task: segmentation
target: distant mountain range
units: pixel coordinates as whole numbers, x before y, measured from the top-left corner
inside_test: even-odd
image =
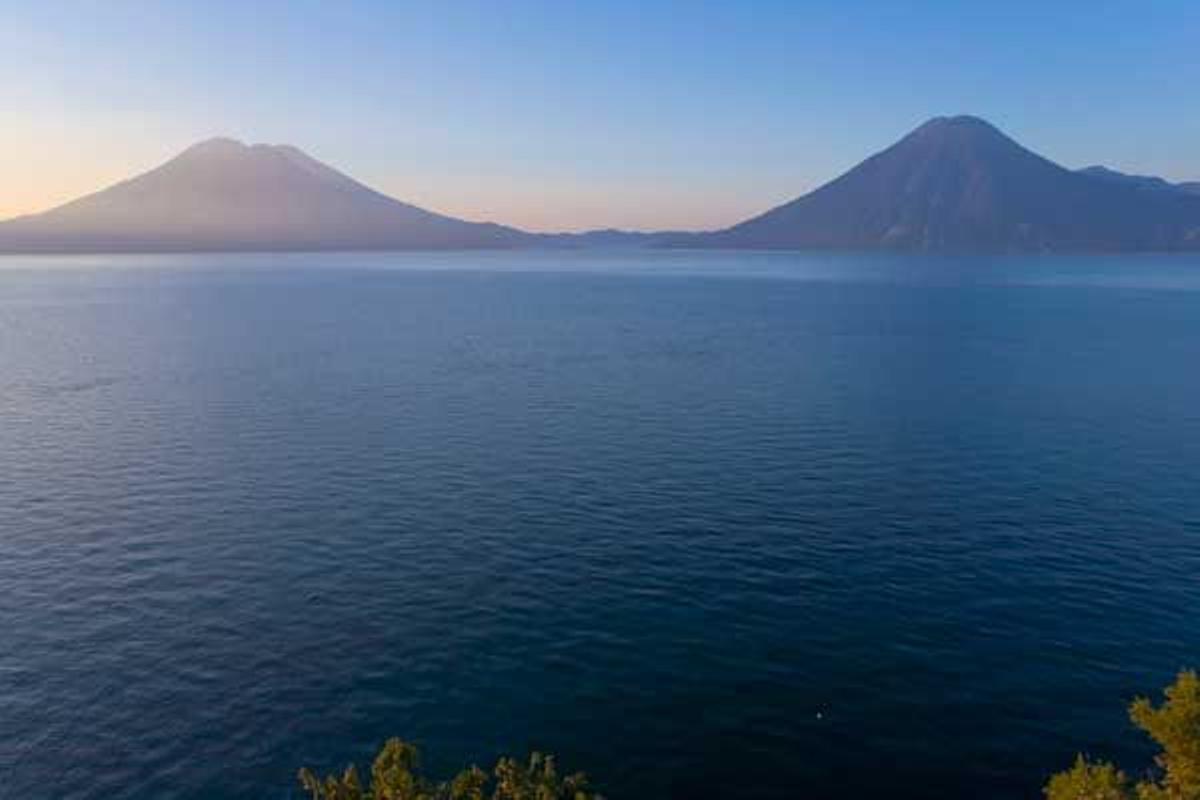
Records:
[[[1200,183],[1172,184],[1160,178],[1125,174],[1099,166],[1071,171],[1029,151],[980,118],[961,116],[933,118],[882,152],[808,194],[727,229],[702,233],[635,233],[607,230],[576,234],[536,234],[492,223],[470,222],[434,213],[390,198],[286,145],[246,145],[226,138],[200,142],[154,170],[46,212],[0,223],[0,252],[156,251],[517,248],[532,247],[673,247],[775,249],[845,249],[941,252],[1051,252],[1200,251]]]

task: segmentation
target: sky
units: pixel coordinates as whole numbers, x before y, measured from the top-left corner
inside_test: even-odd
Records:
[[[701,229],[728,225],[812,190],[935,115],[969,113],[985,117],[1028,147],[1071,168],[1094,164],[1181,180],[1200,180],[1200,1],[1184,0],[1129,2],[774,2],[472,1],[408,2],[294,2],[0,0],[0,218],[40,211],[154,167],[198,140],[224,134],[249,142],[289,143],[389,195],[444,213],[547,231],[617,227],[629,229]]]

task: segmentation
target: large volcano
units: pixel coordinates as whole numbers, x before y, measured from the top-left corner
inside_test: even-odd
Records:
[[[1183,191],[1148,192],[1133,183],[1066,169],[1028,150],[980,118],[961,116],[933,118],[890,147],[817,190],[726,230],[700,236],[689,244],[716,247],[877,249],[928,251],[1103,251],[1200,249],[1200,198]]]
[[[248,145],[229,139],[214,139],[199,143],[154,170],[46,212],[0,223],[0,251],[303,250],[512,247],[532,237],[519,231],[494,224],[469,222],[433,213],[385,196],[288,146]]]

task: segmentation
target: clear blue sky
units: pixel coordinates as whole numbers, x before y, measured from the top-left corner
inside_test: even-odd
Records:
[[[290,142],[384,192],[449,213],[543,229],[701,227],[732,222],[812,189],[931,116],[965,112],[984,116],[1035,150],[1072,167],[1098,162],[1175,179],[1200,179],[1200,2],[796,2],[341,2],[64,2],[8,0],[0,33],[0,217],[39,209],[153,166],[196,140],[220,134],[252,141]]]

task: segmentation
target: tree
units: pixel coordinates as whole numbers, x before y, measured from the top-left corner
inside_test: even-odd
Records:
[[[1192,800],[1200,800],[1200,678],[1195,671],[1186,670],[1179,673],[1174,683],[1165,689],[1163,702],[1156,708],[1148,698],[1137,698],[1129,708],[1130,719],[1162,748],[1146,778],[1134,785],[1114,765],[1103,762],[1090,762],[1080,755],[1071,769],[1054,775],[1045,787],[1046,800]]]
[[[306,768],[300,769],[299,778],[302,785],[311,795],[314,800],[364,800],[364,794],[355,767],[351,764],[340,777],[329,775],[323,781]]]
[[[534,752],[524,766],[511,758],[501,758],[494,770],[496,785],[492,796],[493,800],[588,800],[594,796],[588,791],[586,777],[581,773],[559,777],[553,757]]]
[[[1082,755],[1078,755],[1072,769],[1054,775],[1046,786],[1045,793],[1048,800],[1127,800],[1132,797],[1132,788],[1125,774],[1109,763],[1093,763],[1086,760]]]
[[[1139,797],[1145,800],[1200,800],[1200,678],[1195,671],[1185,671],[1180,673],[1175,683],[1165,690],[1165,701],[1156,709],[1147,698],[1138,698],[1130,708],[1131,719],[1163,748],[1155,760],[1159,774],[1154,782],[1144,782],[1138,786]]]
[[[501,758],[490,774],[474,766],[464,769],[449,781],[441,783],[431,781],[420,775],[417,747],[394,737],[386,742],[373,763],[369,787],[362,785],[355,767],[351,764],[340,776],[332,775],[320,778],[307,768],[300,769],[298,776],[300,783],[313,800],[602,800],[590,790],[585,774],[576,773],[560,777],[553,756],[533,753],[525,763],[509,758]]]

